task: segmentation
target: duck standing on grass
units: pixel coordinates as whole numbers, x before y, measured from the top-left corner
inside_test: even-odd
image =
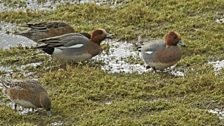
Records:
[[[17,104],[20,105],[25,108],[32,108],[34,111],[34,108],[43,108],[47,110],[47,115],[50,116],[51,116],[51,101],[46,90],[42,87],[38,81],[32,80],[21,80],[3,81],[1,80],[0,84],[1,83],[3,87],[3,88],[2,92],[13,102],[15,103],[14,109],[16,110],[17,108]]]
[[[66,34],[59,36],[39,40],[40,43],[44,43],[45,44],[36,47],[37,49],[41,49],[48,54],[52,55],[52,56],[62,60],[63,61],[67,62],[68,61],[72,61],[77,62],[86,60],[91,58],[101,53],[102,51],[102,49],[100,45],[102,41],[106,39],[111,37],[111,35],[107,33],[104,29],[100,29],[100,28],[93,31],[93,32],[90,39],[83,35],[84,34],[76,33],[72,33]]]
[[[175,64],[181,59],[182,54],[180,49],[181,48],[176,45],[186,46],[185,45],[181,39],[180,35],[177,32],[173,31],[165,35],[164,41],[161,40],[159,41],[152,42],[142,46],[141,50],[141,54],[144,61],[147,65],[146,69],[147,68],[151,68],[155,71],[158,70],[162,70]]]

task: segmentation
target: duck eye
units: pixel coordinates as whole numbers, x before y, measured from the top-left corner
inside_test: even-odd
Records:
[[[174,39],[178,39],[178,36],[176,34],[172,37],[174,37]]]
[[[102,30],[98,30],[95,32],[98,36],[99,35],[103,34],[103,31]]]

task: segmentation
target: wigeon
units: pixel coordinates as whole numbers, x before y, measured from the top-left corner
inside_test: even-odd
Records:
[[[21,35],[26,37],[36,42],[41,39],[57,36],[69,33],[74,33],[75,31],[72,27],[64,22],[58,21],[54,21],[50,22],[43,22],[33,23],[29,23],[25,26],[29,28],[29,30],[24,32],[18,33],[17,34],[17,35]]]
[[[47,110],[47,115],[50,116],[51,116],[51,101],[46,90],[42,87],[38,81],[32,80],[17,80],[5,81],[1,80],[1,82],[3,86],[3,92],[11,101],[15,103],[15,111],[17,107],[17,104],[20,105],[25,108],[33,108],[31,109],[38,108],[43,108]]]
[[[109,34],[103,29],[96,29],[92,34],[90,39],[83,35],[84,34],[76,33],[72,33],[66,34],[59,36],[43,39],[38,42],[43,43],[45,44],[43,45],[41,45],[35,48],[41,49],[48,54],[52,55],[52,56],[62,60],[66,62],[68,61],[72,61],[77,62],[86,60],[91,58],[101,53],[102,49],[100,45],[103,40],[111,37],[111,34]]]
[[[143,45],[141,51],[142,57],[147,66],[146,68],[151,68],[156,71],[157,70],[162,70],[175,64],[181,59],[182,54],[179,46],[177,46],[177,44],[180,45],[185,46],[185,45],[181,39],[180,35],[177,32],[173,31],[165,35],[164,40],[164,41],[162,40],[151,42],[145,45]]]

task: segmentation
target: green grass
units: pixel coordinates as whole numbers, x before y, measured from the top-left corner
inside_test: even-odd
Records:
[[[68,5],[62,5],[53,11],[30,11],[24,12],[20,11],[0,12],[0,21],[13,22],[20,24],[31,21],[39,21],[40,17],[42,21],[55,20],[62,20],[67,22],[73,26],[77,31],[91,31],[95,28],[102,27],[115,34],[117,38],[129,40],[136,40],[139,34],[146,38],[162,38],[167,31],[175,30],[179,32],[188,47],[183,49],[183,57],[176,67],[184,69],[185,73],[185,77],[175,77],[166,73],[145,73],[141,75],[137,74],[110,74],[101,70],[99,63],[87,63],[76,65],[68,65],[61,68],[55,67],[50,69],[49,66],[56,66],[55,60],[48,60],[49,57],[44,55],[37,55],[41,53],[31,49],[19,47],[8,50],[0,50],[1,65],[6,66],[12,66],[15,71],[14,78],[24,78],[24,75],[16,67],[29,63],[44,61],[42,65],[36,68],[26,68],[25,71],[34,73],[35,77],[46,87],[52,100],[52,106],[53,116],[49,118],[44,114],[37,114],[21,115],[5,105],[0,105],[0,125],[50,125],[54,122],[61,121],[66,125],[170,125],[189,125],[193,126],[204,125],[224,125],[224,121],[219,119],[215,114],[208,113],[207,109],[224,108],[224,89],[223,80],[224,71],[221,71],[216,77],[211,65],[206,64],[210,60],[224,59],[223,51],[224,47],[223,43],[224,39],[223,29],[224,25],[216,23],[215,20],[224,15],[223,8],[224,4],[223,0],[209,1],[193,0],[189,1],[163,0],[159,1],[155,0],[130,0],[126,5],[115,8],[111,8],[108,6],[98,6],[94,4]],[[131,56],[127,61],[132,62]],[[105,102],[112,102],[109,105]]]

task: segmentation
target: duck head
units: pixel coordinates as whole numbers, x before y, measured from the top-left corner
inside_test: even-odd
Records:
[[[100,45],[101,42],[107,38],[112,38],[112,35],[108,33],[107,33],[105,29],[99,28],[100,29],[96,29],[95,32],[94,30],[91,36],[91,40],[99,45]]]
[[[180,34],[174,31],[173,31],[169,32],[169,33],[165,35],[165,42],[167,46],[177,46],[177,44],[182,46],[185,47],[186,46],[184,42],[181,40],[181,36],[179,35]]]

